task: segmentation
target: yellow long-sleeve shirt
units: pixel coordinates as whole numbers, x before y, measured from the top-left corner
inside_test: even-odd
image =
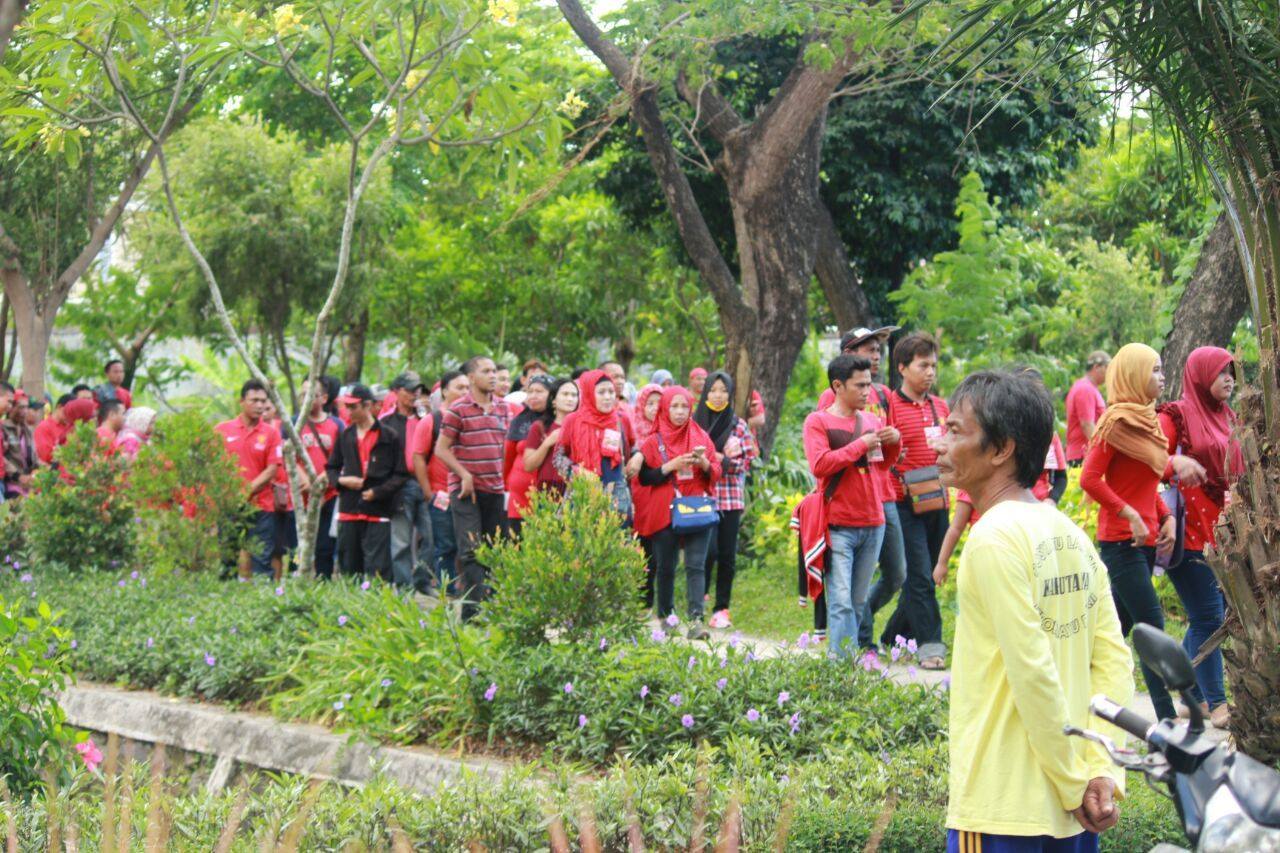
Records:
[[[1091,715],[1087,707],[1093,694],[1102,693],[1123,704],[1133,698],[1133,660],[1122,637],[1106,570],[1088,537],[1064,514],[1048,505],[1006,501],[987,511],[973,527],[961,558],[957,582],[959,612],[954,646],[950,710],[950,774],[947,828],[1004,835],[1069,837],[1083,830],[1069,811],[1080,806],[1089,778],[1109,775],[1123,792],[1124,775],[1097,745],[1062,734],[1065,723],[1098,729],[1106,724]],[[1115,728],[1104,726],[1113,737],[1121,736]]]

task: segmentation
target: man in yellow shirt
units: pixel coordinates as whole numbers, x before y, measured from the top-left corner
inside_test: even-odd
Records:
[[[1122,638],[1105,568],[1085,533],[1056,508],[1038,502],[1030,490],[1042,470],[1054,426],[1053,407],[1043,387],[1023,376],[985,371],[969,376],[954,392],[944,435],[937,444],[942,483],[969,492],[980,518],[971,530],[958,569],[958,615],[951,682],[948,850],[963,853],[1091,853],[1098,850],[1098,834],[1117,823],[1124,778],[1098,745],[1063,734],[1065,724],[1099,727],[1101,721],[1091,720],[1088,705],[1093,694],[1104,693],[1124,705],[1133,695],[1132,659]]]

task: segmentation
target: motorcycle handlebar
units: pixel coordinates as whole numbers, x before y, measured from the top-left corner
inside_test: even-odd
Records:
[[[1091,711],[1097,716],[1112,723],[1130,735],[1144,741],[1148,740],[1148,733],[1154,724],[1139,714],[1121,706],[1103,695],[1099,694],[1091,700]]]

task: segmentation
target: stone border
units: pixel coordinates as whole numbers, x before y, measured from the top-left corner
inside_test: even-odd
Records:
[[[218,757],[207,786],[214,791],[223,787],[234,777],[237,765],[298,774],[360,787],[378,774],[407,789],[427,794],[467,774],[487,776],[497,781],[513,768],[510,763],[491,759],[457,759],[427,749],[386,747],[336,734],[321,726],[283,722],[266,715],[239,711],[156,694],[82,682],[68,688],[59,698],[69,723],[79,728],[115,733],[125,739]]]

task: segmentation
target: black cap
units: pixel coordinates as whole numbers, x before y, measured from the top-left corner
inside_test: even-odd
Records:
[[[876,329],[856,328],[844,333],[840,340],[840,350],[843,351],[851,349],[860,345],[867,340],[873,337],[887,339],[891,333],[901,328],[897,326],[887,326]]]
[[[413,371],[406,371],[393,379],[389,386],[390,390],[404,389],[413,390],[417,390],[425,387],[418,374]]]

